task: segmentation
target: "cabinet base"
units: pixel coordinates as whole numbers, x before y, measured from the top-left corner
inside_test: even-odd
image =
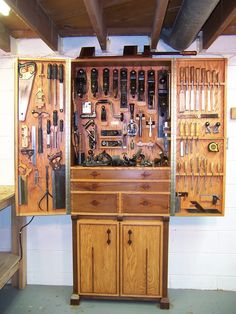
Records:
[[[158,300],[160,304],[160,309],[169,309],[170,306],[169,299],[165,297],[165,298],[156,299],[152,298],[143,298],[137,297],[139,298],[131,297],[109,296],[105,296],[85,295],[81,296],[77,294],[72,294],[70,301],[70,304],[73,305],[80,305],[80,300],[82,299],[86,299],[86,300],[90,299],[105,300],[126,300],[135,301],[133,300],[140,301],[151,301]]]
[[[161,298],[160,301],[160,309],[169,309],[170,305],[169,300],[168,298]]]
[[[80,303],[80,296],[77,294],[72,294],[70,301],[70,304],[73,305],[79,305]]]

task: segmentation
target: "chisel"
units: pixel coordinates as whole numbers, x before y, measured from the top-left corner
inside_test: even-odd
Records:
[[[194,186],[194,171],[193,162],[193,158],[190,159],[190,164],[191,178],[191,190],[193,190]]]
[[[197,122],[195,122],[195,129],[196,143],[196,151],[198,151],[198,147],[199,135],[199,123]]]
[[[208,112],[211,112],[211,82],[210,73],[211,73],[209,69],[206,74],[208,75],[206,75],[207,77],[207,87],[208,85],[207,94],[207,108]]]
[[[64,108],[64,66],[63,64],[59,64],[59,97],[60,95],[59,100],[59,108],[60,112],[63,112]]]
[[[31,160],[32,160],[32,163],[35,167],[36,165],[36,126],[33,125],[31,128],[31,136],[32,148],[34,151],[34,153]]]
[[[52,64],[49,63],[47,67],[47,76],[48,82],[47,80],[48,94],[48,104],[51,105],[51,88],[52,72]]]
[[[212,72],[212,84],[213,82],[212,91],[212,111],[215,111],[216,106],[215,105],[215,98],[216,100],[215,95],[216,90],[217,78],[216,72],[214,69]]]
[[[199,86],[200,78],[200,68],[196,68],[196,74],[195,72],[196,82],[196,97],[195,110],[198,111],[200,107],[200,90]]]
[[[54,92],[53,97],[54,95],[53,99],[53,103],[56,108],[57,104],[57,80],[58,72],[58,68],[57,64],[53,64],[52,67],[52,72],[53,86]]]
[[[62,142],[63,137],[62,134],[63,136],[64,125],[64,121],[61,119],[60,118],[59,125],[60,137],[60,141]]]
[[[185,152],[184,147],[184,143],[183,139],[184,133],[184,124],[181,120],[179,126],[180,139],[181,137],[180,142],[180,157],[184,157],[184,153],[185,155],[184,150]]]
[[[190,68],[190,80],[191,84],[190,99],[190,110],[193,111],[194,111],[195,107],[195,99],[194,84],[194,68],[192,65]]]
[[[184,178],[184,189],[187,190],[187,167],[188,169],[187,161],[184,161],[184,175],[185,173]]]
[[[47,148],[50,148],[51,146],[51,122],[49,118],[47,121],[47,141],[46,139],[47,144]]]
[[[190,99],[189,84],[189,67],[185,67],[185,82],[186,86],[185,97],[185,111],[189,111],[190,107]]]
[[[191,122],[190,125],[190,152],[192,155],[193,151],[193,142],[194,136],[195,126],[194,122]]]
[[[189,131],[189,127],[188,122],[185,122],[185,127],[184,131],[186,139],[185,146],[185,154],[188,155],[189,151],[189,145],[188,141]]]
[[[57,135],[58,119],[58,112],[59,111],[55,110],[53,112],[53,148],[57,148]]]
[[[201,82],[202,86],[201,91],[201,107],[202,111],[205,111],[205,90],[206,74],[206,70],[207,69],[203,68],[201,70]]]
[[[198,172],[197,179],[197,193],[199,193],[200,187],[200,183],[199,185],[200,181],[199,183],[200,179],[200,158],[198,157],[196,158],[197,164],[197,174]]]
[[[184,84],[184,68],[182,67],[180,67],[180,83],[181,85],[179,95],[179,112],[181,113],[185,111],[185,101]]]

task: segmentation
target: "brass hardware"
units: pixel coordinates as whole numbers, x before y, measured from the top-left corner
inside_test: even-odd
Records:
[[[132,231],[130,230],[128,230],[129,240],[128,239],[128,244],[131,245],[132,243],[131,237],[132,233]]]
[[[110,245],[111,243],[110,237],[111,231],[110,229],[107,229],[107,235],[108,239],[107,240],[107,244]]]

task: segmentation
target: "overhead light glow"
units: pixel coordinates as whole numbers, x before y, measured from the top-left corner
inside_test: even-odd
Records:
[[[0,13],[5,16],[8,16],[10,11],[10,7],[6,4],[4,0],[0,0]]]

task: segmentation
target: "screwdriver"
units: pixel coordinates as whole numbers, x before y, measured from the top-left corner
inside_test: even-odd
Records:
[[[47,121],[47,148],[50,148],[51,147],[50,140],[51,126],[51,122],[49,118]]]
[[[57,80],[58,72],[58,68],[57,64],[53,64],[52,67],[52,78],[54,82],[54,106],[58,105],[57,104]]]
[[[53,112],[53,148],[57,148],[57,135],[58,119],[58,112],[59,111],[55,110]]]
[[[59,124],[60,138],[61,143],[62,141],[62,136],[64,128],[64,121],[61,119],[60,118]]]

